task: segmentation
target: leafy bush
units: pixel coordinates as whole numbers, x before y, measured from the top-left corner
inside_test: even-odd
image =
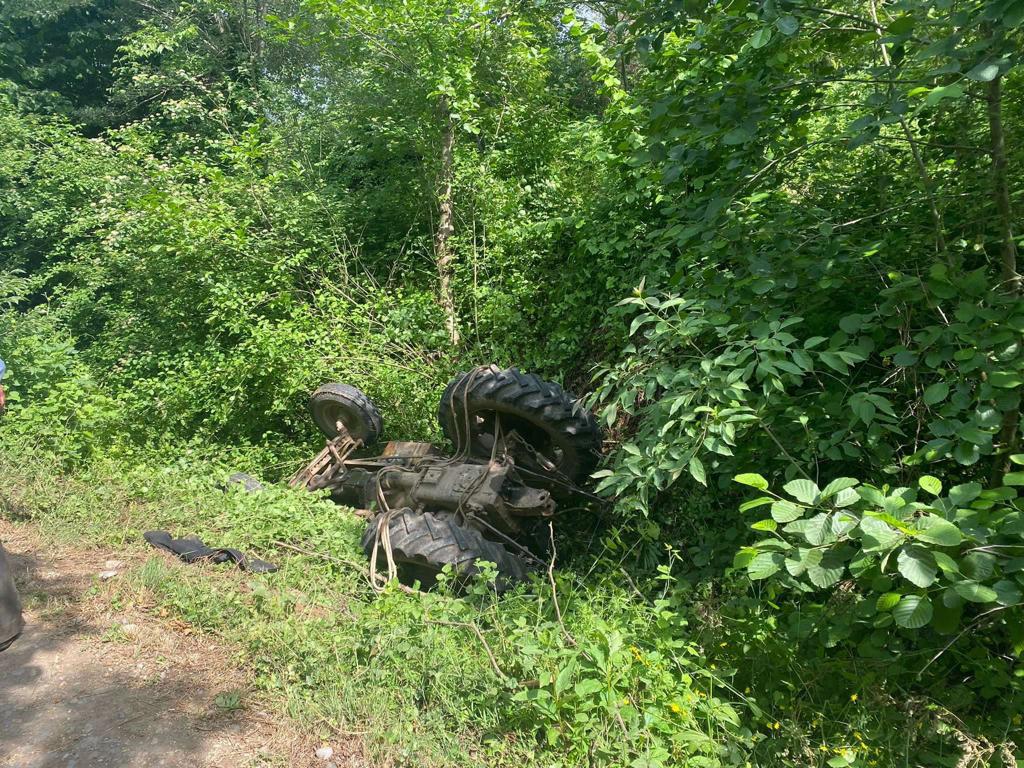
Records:
[[[970,671],[955,687],[963,687],[965,697],[987,703],[1007,725],[1020,721],[1023,691],[1020,672],[1010,660],[1024,652],[1024,595],[1024,500],[1017,489],[1024,484],[1024,471],[1005,474],[1004,485],[987,489],[975,482],[953,486],[944,494],[941,480],[929,475],[920,476],[917,488],[866,485],[847,477],[836,478],[821,489],[810,479],[798,478],[783,485],[784,496],[770,492],[767,480],[754,472],[737,475],[735,481],[768,493],[742,504],[742,512],[770,509],[770,515],[750,525],[765,537],[739,550],[733,563],[753,580],[769,584],[774,594],[787,594],[794,602],[791,615],[797,637],[813,637],[827,649],[851,642],[860,657],[871,659],[917,659],[918,677],[936,664],[939,677],[946,670]],[[1024,464],[1024,455],[1013,455],[1015,464]]]
[[[91,370],[80,358],[70,339],[60,331],[52,317],[41,310],[21,316],[4,311],[0,302],[0,356],[9,367],[3,383],[8,394],[8,408],[3,429],[14,439],[26,440],[37,447],[50,450],[67,464],[82,462],[111,449],[123,431],[122,413],[116,400],[105,393],[95,380]]]
[[[600,471],[602,489],[625,497],[636,510],[647,510],[651,497],[687,474],[704,485],[710,475],[722,484],[754,455],[765,456],[764,464],[792,477],[810,466],[839,467],[897,475],[925,462],[952,461],[961,466],[976,465],[984,455],[996,464],[1004,462],[1009,443],[996,447],[994,439],[1019,409],[1024,372],[1024,310],[1015,297],[989,291],[982,271],[954,274],[938,263],[924,277],[893,274],[870,308],[840,317],[837,328],[823,319],[787,314],[776,299],[762,298],[758,312],[750,311],[751,279],[738,280],[728,275],[710,275],[685,294],[646,295],[642,290],[619,304],[631,310],[630,336],[635,338],[616,366],[602,369],[595,397],[609,426],[624,418],[635,424],[614,467]],[[814,299],[806,301],[804,309],[819,310]],[[917,324],[908,334],[906,327],[912,316]]]
[[[916,630],[929,626],[946,635],[959,631],[963,622],[976,627],[982,619],[1003,621],[997,614],[1024,603],[1024,505],[1015,486],[1024,485],[1024,471],[1006,474],[1005,485],[985,490],[978,482],[954,486],[943,496],[941,481],[930,475],[921,476],[919,485],[932,500],[919,502],[917,489],[867,486],[852,478],[837,478],[821,489],[809,479],[795,479],[783,486],[788,498],[770,494],[744,503],[743,512],[770,505],[771,516],[752,524],[754,530],[772,534],[738,553],[735,563],[756,580],[772,579],[789,588],[829,589],[848,578],[853,579],[863,593],[863,600],[855,606],[844,605],[846,632],[853,623],[879,629],[889,627]],[[757,474],[740,474],[736,481],[767,491],[769,483]],[[1009,613],[1007,621],[1019,638],[1024,639],[1020,616]],[[1014,455],[1014,461],[1024,465],[1024,455]],[[839,638],[834,632],[829,639],[832,644]]]

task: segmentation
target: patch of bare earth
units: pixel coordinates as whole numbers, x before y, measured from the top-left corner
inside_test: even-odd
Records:
[[[328,759],[317,758],[314,751],[320,746],[251,690],[249,676],[233,662],[231,649],[190,631],[189,626],[136,606],[124,608],[113,601],[124,564],[118,553],[65,547],[45,552],[33,527],[0,521],[0,538],[7,549],[26,608],[26,632],[0,657],[0,767],[5,768],[117,768],[228,766],[309,766],[349,768],[366,765],[356,744],[332,745],[335,753]]]

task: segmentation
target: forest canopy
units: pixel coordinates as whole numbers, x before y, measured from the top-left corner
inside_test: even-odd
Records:
[[[1024,0],[615,1],[574,4],[532,0],[7,0],[0,9],[0,355],[8,364],[9,411],[0,428],[2,453],[47,456],[69,478],[110,466],[243,464],[285,476],[316,440],[303,403],[324,380],[350,381],[374,397],[396,439],[437,439],[436,401],[454,372],[490,362],[537,372],[582,395],[606,428],[608,456],[593,478],[609,509],[566,523],[565,566],[597,645],[569,652],[555,623],[535,648],[515,632],[518,608],[500,606],[489,630],[539,683],[527,693],[466,693],[507,740],[489,764],[526,760],[512,734],[528,734],[531,764],[598,765],[1014,765],[1024,741],[1024,449],[1021,445],[1024,320],[1019,254],[1024,235]]]

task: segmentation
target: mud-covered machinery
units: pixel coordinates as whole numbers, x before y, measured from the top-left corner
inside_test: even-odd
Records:
[[[559,386],[518,370],[484,366],[455,377],[443,393],[438,414],[443,433],[456,448],[453,456],[445,456],[428,443],[389,441],[378,456],[365,456],[383,433],[380,412],[363,392],[346,384],[327,383],[312,394],[310,406],[313,418],[328,438],[326,446],[310,464],[291,478],[291,486],[328,491],[335,502],[354,508],[369,520],[361,543],[375,570],[428,588],[447,564],[460,579],[475,574],[480,559],[496,563],[501,587],[523,579],[530,568],[545,562],[548,522],[560,503],[593,498],[579,487],[596,467],[601,451],[601,432],[592,414]]]

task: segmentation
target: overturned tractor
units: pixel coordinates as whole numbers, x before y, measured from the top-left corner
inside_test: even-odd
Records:
[[[335,502],[354,508],[369,520],[361,542],[376,580],[396,577],[405,583],[431,587],[447,565],[456,579],[464,580],[478,572],[478,560],[496,564],[500,589],[524,579],[529,570],[546,561],[549,525],[560,504],[594,500],[581,486],[600,460],[602,436],[594,416],[558,385],[517,370],[486,366],[456,376],[445,389],[437,412],[443,433],[456,448],[453,456],[445,456],[429,443],[389,441],[379,456],[365,456],[382,435],[382,415],[363,392],[346,384],[328,383],[313,392],[310,403],[313,418],[329,440],[318,456],[290,480],[291,486],[328,491]]]

